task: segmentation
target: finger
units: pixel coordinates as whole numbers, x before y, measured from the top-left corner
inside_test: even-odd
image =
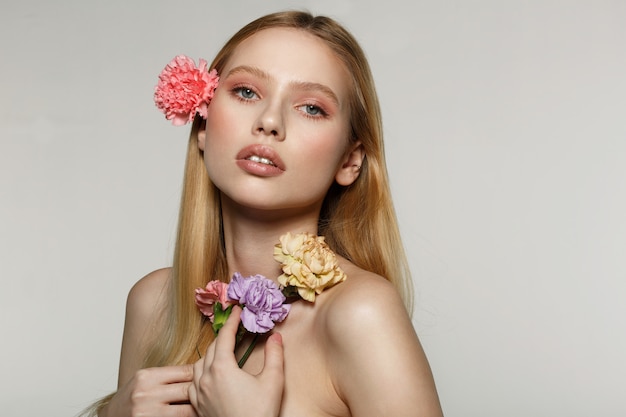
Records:
[[[220,331],[215,343],[215,347],[214,360],[228,360],[235,361],[234,353],[233,355],[236,342],[236,336],[242,310],[239,306],[234,306],[229,317]]]
[[[197,384],[195,380],[194,382],[189,385],[188,390],[188,394],[189,400],[194,409],[198,408],[198,397]]]
[[[138,371],[145,373],[145,378],[161,384],[168,384],[180,382],[188,382],[193,380],[193,365],[189,364],[190,365],[170,366],[150,368]]]
[[[204,360],[207,366],[211,363],[213,362],[215,351],[216,340],[213,340],[211,344],[207,347],[207,350],[205,355]]]
[[[238,326],[239,319],[241,312],[241,308],[235,304],[232,309],[229,317],[224,325],[220,330],[220,334],[224,334],[228,332],[228,329],[227,324],[233,315],[235,315],[234,320],[235,318]],[[206,366],[210,366],[214,359],[215,355],[216,346],[216,342],[217,338],[207,347],[207,350],[205,356],[206,361]],[[235,338],[236,336],[236,329],[235,331]],[[233,345],[233,351],[234,349],[234,343]],[[227,327],[226,329],[223,328]]]
[[[282,341],[282,337],[280,333],[273,333],[266,341],[264,352],[265,357],[263,369],[261,373],[261,377],[270,379],[269,383],[278,385],[282,385],[284,380],[284,351]]]
[[[198,385],[199,385],[200,378],[202,375],[204,371],[205,361],[205,359],[199,359],[193,366],[193,384]]]
[[[189,404],[175,404],[177,405],[172,405],[166,408],[165,414],[162,415],[165,417],[198,417],[198,416],[193,406]]]
[[[158,395],[159,399],[164,403],[170,404],[185,403],[189,402],[189,388],[192,383],[188,382],[184,382],[182,383],[176,383],[164,385],[160,388]]]

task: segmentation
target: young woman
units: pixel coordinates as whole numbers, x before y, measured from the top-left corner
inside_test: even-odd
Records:
[[[100,417],[153,416],[441,416],[441,411],[431,372],[410,320],[411,283],[392,205],[384,159],[380,111],[371,74],[362,50],[350,34],[333,20],[300,12],[285,12],[265,16],[244,27],[224,46],[211,65],[221,77],[210,104],[195,116],[189,141],[179,225],[173,268],[155,271],[140,280],[129,293],[117,391],[94,406]],[[233,353],[241,309],[236,307],[215,341],[210,324],[194,304],[195,290],[216,279],[227,283],[236,271],[244,276],[261,274],[276,281],[282,268],[273,258],[275,246],[286,232],[323,235],[346,278],[317,296],[314,302],[293,301],[288,317],[277,324],[270,336],[260,341],[241,370],[236,364],[243,348]]]

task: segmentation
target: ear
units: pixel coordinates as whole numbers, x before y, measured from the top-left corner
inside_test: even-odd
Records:
[[[197,136],[198,147],[200,150],[204,152],[205,148],[206,140],[206,120],[203,120],[200,124],[198,129]]]
[[[349,151],[345,156],[339,169],[336,174],[335,179],[338,184],[344,186],[350,185],[359,177],[365,153],[362,145],[360,141],[358,141],[352,145]]]

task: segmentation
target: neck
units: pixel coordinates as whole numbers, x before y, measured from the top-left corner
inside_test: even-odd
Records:
[[[317,226],[319,214],[319,208],[314,208],[298,215],[284,211],[269,211],[244,209],[236,205],[222,194],[222,216],[226,254],[230,275],[237,271],[245,276],[260,274],[274,280],[281,274],[280,266],[273,258],[274,247],[279,241],[280,236],[288,232],[294,233],[307,232],[317,234]]]

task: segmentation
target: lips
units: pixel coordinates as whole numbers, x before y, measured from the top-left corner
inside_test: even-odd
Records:
[[[275,176],[280,174],[285,171],[285,165],[277,153],[271,147],[258,144],[257,144],[244,147],[236,156],[237,165],[247,172],[254,175],[261,176]]]

